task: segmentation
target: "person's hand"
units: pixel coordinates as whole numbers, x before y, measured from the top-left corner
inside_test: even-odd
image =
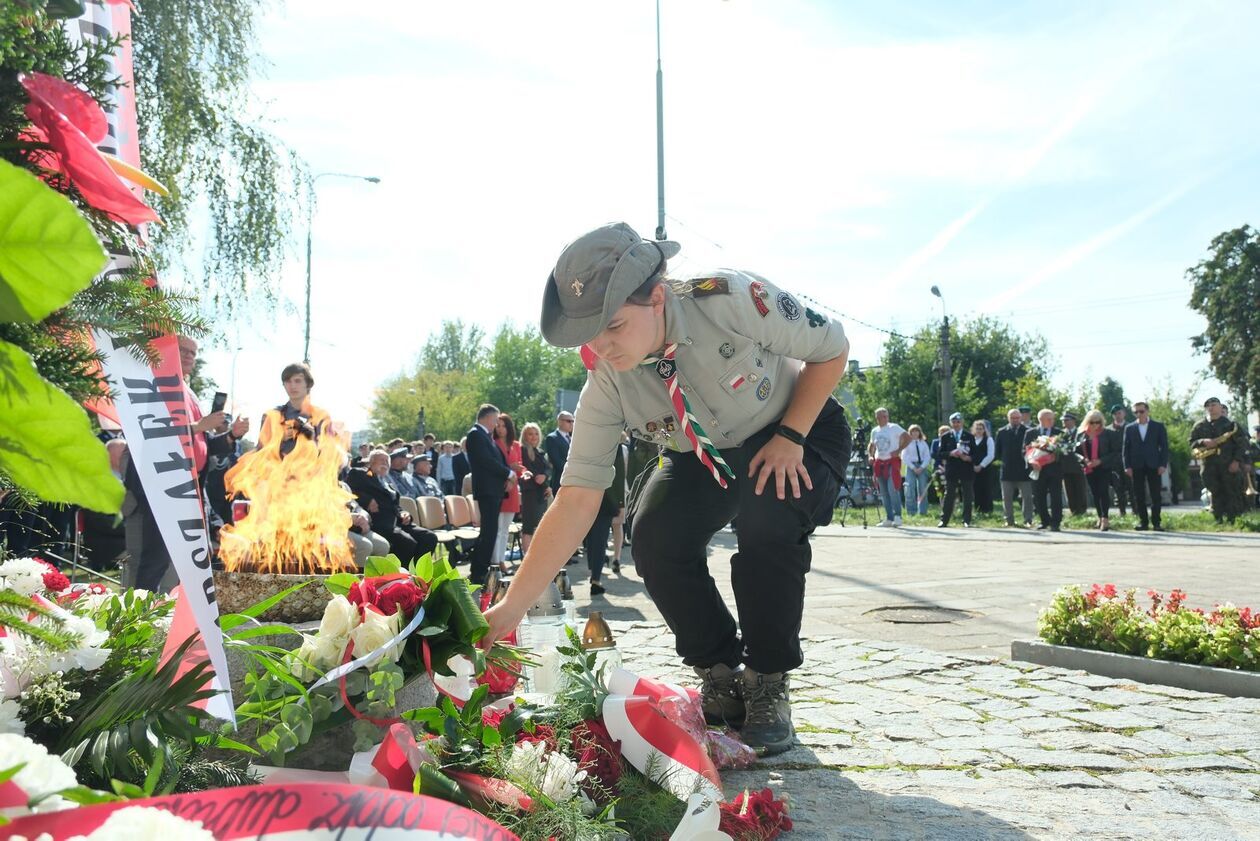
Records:
[[[510,606],[508,601],[504,600],[490,607],[484,614],[490,628],[477,644],[482,648],[488,650],[498,641],[507,636],[520,625],[524,612]]]
[[[748,478],[756,477],[755,494],[761,495],[768,480],[774,476],[778,499],[786,499],[786,485],[790,484],[794,498],[800,498],[801,492],[800,487],[802,480],[806,489],[812,490],[812,482],[803,463],[804,447],[776,434],[756,453],[749,466]]]
[[[521,477],[522,481],[529,481],[534,477],[531,471],[526,470],[522,472]]]
[[[543,474],[534,474],[533,479],[536,484],[542,485],[547,481],[547,477]]]
[[[972,460],[968,454],[964,453],[960,453],[959,458],[966,462],[971,462]]]
[[[204,433],[211,430],[215,430],[225,425],[227,417],[226,412],[222,411],[218,411],[202,417],[195,425],[193,429],[195,433]]]
[[[409,525],[411,522],[411,517],[409,513],[405,511],[400,511],[399,516],[400,522],[404,525]]]
[[[377,501],[373,499],[374,500],[370,500],[366,510],[370,513],[379,513],[379,505]]]
[[[1133,470],[1130,468],[1126,468],[1124,472],[1130,479],[1133,475]],[[1162,476],[1163,468],[1160,468],[1160,472]]]
[[[510,476],[505,482],[504,487],[505,493],[509,493],[514,483],[514,479]]]
[[[1239,462],[1235,461],[1231,462],[1228,469],[1230,473],[1238,473],[1240,469]]]
[[[351,528],[361,533],[366,534],[370,527],[370,520],[368,516],[362,512],[353,512],[351,515]]]
[[[1162,476],[1166,473],[1166,467],[1161,466],[1157,468],[1157,475]],[[1125,472],[1127,472],[1131,477],[1133,471],[1129,470]]]
[[[1089,461],[1089,465],[1092,469],[1098,467],[1102,463],[1100,459],[1092,459]]]
[[[231,435],[235,438],[239,439],[244,437],[247,433],[249,429],[250,423],[248,417],[238,417],[233,422],[231,426]]]
[[[973,467],[974,472],[977,473],[981,472],[982,468],[978,465]]]

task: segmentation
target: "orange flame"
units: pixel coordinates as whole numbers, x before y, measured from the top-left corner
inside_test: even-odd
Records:
[[[248,515],[221,530],[220,557],[228,571],[299,574],[323,574],[356,569],[347,535],[351,519],[346,504],[353,497],[337,480],[349,445],[348,435],[336,428],[326,413],[307,402],[301,412],[318,432],[316,439],[306,436],[285,420],[279,410],[268,410],[263,420],[257,449],[243,456],[224,478],[229,496],[239,493],[251,501]],[[291,441],[292,449],[282,455],[282,446]]]

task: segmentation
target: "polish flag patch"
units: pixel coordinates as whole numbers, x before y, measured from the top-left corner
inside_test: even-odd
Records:
[[[747,379],[742,375],[737,375],[730,380],[729,384],[732,390],[737,390],[745,384]]]

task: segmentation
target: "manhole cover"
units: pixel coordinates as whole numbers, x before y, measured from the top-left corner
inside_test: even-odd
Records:
[[[974,618],[975,614],[965,610],[950,609],[932,605],[900,605],[882,607],[867,611],[865,615],[869,615],[886,622],[902,624],[941,624],[955,622]]]

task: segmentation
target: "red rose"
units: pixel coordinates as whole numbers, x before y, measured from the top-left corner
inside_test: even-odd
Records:
[[[484,727],[489,727],[495,729],[499,727],[505,717],[511,713],[511,708],[507,709],[482,709],[482,723]]]
[[[368,605],[376,606],[377,598],[376,589],[371,579],[364,579],[352,585],[346,597],[348,601],[358,606],[361,614]]]
[[[394,615],[400,607],[405,619],[410,620],[427,595],[426,590],[408,575],[375,578],[370,580],[375,589],[375,598],[374,603],[385,615]]]
[[[592,719],[579,723],[570,732],[571,743],[580,770],[587,770],[587,778],[582,785],[587,795],[597,802],[608,799],[609,795],[615,796],[622,773],[620,742],[613,739],[601,721]]]
[[[769,788],[751,795],[747,790],[739,795],[730,803],[720,803],[720,820],[719,829],[738,841],[771,841],[783,832],[792,830],[792,823],[786,812],[786,803],[775,798]]]

